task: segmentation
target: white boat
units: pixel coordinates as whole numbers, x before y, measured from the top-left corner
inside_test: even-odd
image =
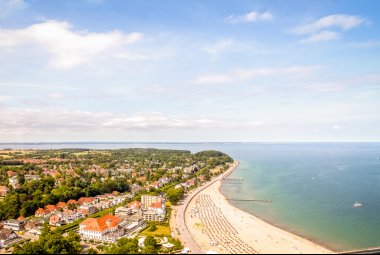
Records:
[[[362,204],[358,202],[354,202],[356,203],[352,206],[355,208],[361,207],[362,205]]]

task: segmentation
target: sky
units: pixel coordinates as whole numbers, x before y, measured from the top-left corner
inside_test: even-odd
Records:
[[[380,14],[380,1],[374,0],[312,0],[270,0],[266,1],[238,0],[78,0],[57,1],[37,0],[0,0],[0,142],[84,142],[88,141],[177,142],[380,142]]]

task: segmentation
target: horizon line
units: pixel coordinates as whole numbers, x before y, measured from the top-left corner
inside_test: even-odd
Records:
[[[196,144],[219,143],[241,143],[239,144],[248,143],[380,143],[380,141],[250,141],[246,142],[238,141],[189,141],[172,142],[168,141],[163,142],[151,141],[71,141],[65,142],[61,141],[57,142],[48,142],[41,141],[37,142],[0,142],[0,145],[21,144]]]

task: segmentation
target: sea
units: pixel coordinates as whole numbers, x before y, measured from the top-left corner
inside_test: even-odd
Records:
[[[226,197],[232,199],[255,200],[271,200],[272,204],[252,201],[231,201],[233,205],[270,223],[311,240],[334,250],[342,251],[367,248],[380,246],[380,143],[35,143],[19,144],[0,144],[0,149],[8,148],[17,149],[49,149],[72,148],[106,149],[137,148],[185,149],[194,152],[211,149],[225,152],[241,163],[229,178],[242,179],[236,182],[223,182],[221,190]],[[353,207],[356,202],[361,203],[362,207]]]

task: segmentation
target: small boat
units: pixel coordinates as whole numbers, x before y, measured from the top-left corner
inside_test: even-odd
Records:
[[[353,203],[353,207],[356,208],[360,207],[363,205],[361,203],[357,202],[356,201],[354,205]]]

